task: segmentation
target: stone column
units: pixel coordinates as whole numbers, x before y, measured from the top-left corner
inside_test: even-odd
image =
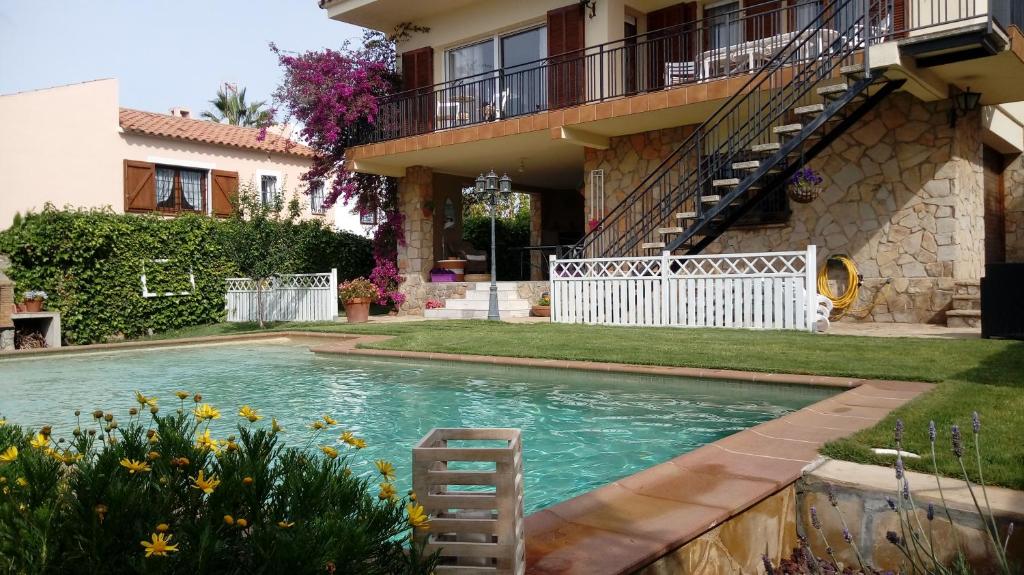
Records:
[[[12,317],[14,302],[14,285],[12,281],[8,279],[4,273],[0,270],[0,350],[14,350],[14,326]]]
[[[956,172],[951,184],[952,194],[956,201],[955,208],[956,225],[955,244],[957,251],[956,258],[953,263],[953,276],[955,280],[976,280],[984,275],[985,248],[984,193],[984,179],[982,129],[980,111],[975,111],[958,120],[954,131],[953,156],[958,159]]]
[[[399,272],[407,278],[400,289],[406,296],[406,301],[400,308],[400,314],[421,314],[426,297],[425,288],[429,272],[434,263],[433,244],[433,214],[427,212],[427,202],[433,202],[433,173],[431,167],[413,166],[406,169],[406,176],[399,181],[399,206],[404,218],[404,229],[406,245],[398,247],[398,262]]]
[[[531,193],[530,198],[530,246],[536,246],[542,244],[542,212],[543,196],[539,193]],[[543,279],[543,270],[542,266],[545,265],[545,255],[538,251],[530,251],[530,271],[528,279],[538,281]]]

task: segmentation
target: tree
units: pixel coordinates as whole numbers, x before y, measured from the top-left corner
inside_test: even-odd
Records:
[[[241,186],[232,215],[227,222],[224,236],[226,250],[242,275],[252,279],[255,284],[257,295],[257,315],[260,327],[265,327],[265,305],[263,292],[270,284],[274,276],[290,272],[295,265],[297,242],[293,241],[292,227],[300,216],[300,203],[295,195],[286,203],[281,195],[270,203],[263,203],[250,182]]]
[[[272,117],[271,110],[265,109],[267,101],[258,101],[246,104],[246,88],[239,89],[232,84],[226,84],[218,89],[216,98],[208,101],[216,110],[203,112],[202,117],[215,122],[246,127],[259,127],[268,124]]]

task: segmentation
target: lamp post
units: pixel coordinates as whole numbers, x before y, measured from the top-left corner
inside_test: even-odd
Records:
[[[500,320],[498,305],[496,274],[495,224],[498,195],[511,193],[511,178],[506,174],[499,178],[492,169],[486,176],[482,174],[476,179],[474,193],[488,204],[490,209],[491,231],[491,280],[489,294],[488,320]]]

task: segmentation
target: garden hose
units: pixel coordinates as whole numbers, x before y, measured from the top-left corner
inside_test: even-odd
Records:
[[[820,268],[817,275],[817,284],[818,292],[828,298],[833,304],[833,309],[829,320],[837,320],[845,316],[857,299],[863,278],[859,273],[853,260],[843,254],[829,257],[825,265]],[[833,293],[829,284],[828,263],[835,261],[843,266],[847,275],[846,287],[844,292],[838,296]]]

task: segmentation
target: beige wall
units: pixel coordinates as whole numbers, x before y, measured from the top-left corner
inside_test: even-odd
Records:
[[[15,213],[41,209],[49,201],[57,206],[90,207],[110,206],[115,212],[123,212],[123,163],[124,159],[238,172],[240,184],[256,180],[261,172],[279,174],[279,187],[289,192],[306,190],[299,177],[309,167],[309,160],[299,157],[122,133],[118,124],[118,80],[109,79],[0,97],[0,123],[5,127],[0,142],[0,230],[9,225]],[[309,218],[308,199],[303,196],[304,213]],[[332,211],[321,217],[333,221]]]

